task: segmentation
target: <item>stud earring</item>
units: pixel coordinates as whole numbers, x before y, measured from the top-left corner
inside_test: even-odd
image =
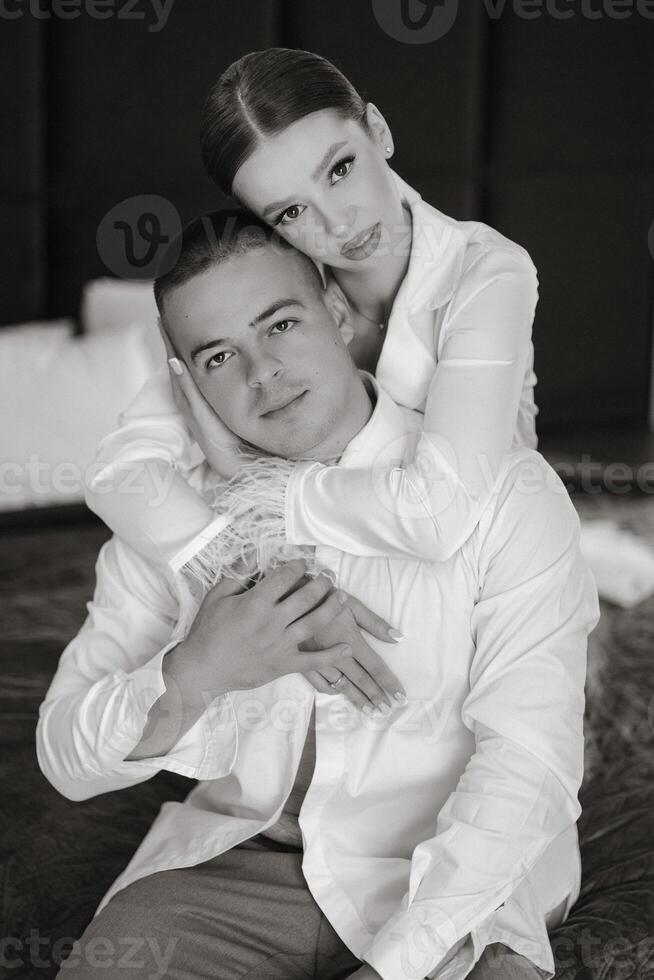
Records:
[[[386,146],[385,149],[385,151],[387,155],[390,154],[392,149],[391,146]]]

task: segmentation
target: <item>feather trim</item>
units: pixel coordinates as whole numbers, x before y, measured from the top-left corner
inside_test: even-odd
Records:
[[[303,558],[307,564],[307,574],[314,576],[325,571],[316,561],[315,549],[311,546],[289,544],[286,539],[285,516],[286,488],[295,463],[279,457],[257,456],[240,465],[230,480],[217,480],[205,493],[205,498],[216,513],[228,515],[229,524],[180,569],[193,595],[204,594],[224,577],[234,578],[245,584],[251,580],[257,581],[273,568],[296,558]]]

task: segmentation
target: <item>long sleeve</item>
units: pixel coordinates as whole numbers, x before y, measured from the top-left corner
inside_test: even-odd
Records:
[[[160,566],[169,565],[175,570],[198,551],[223,528],[203,498],[188,484],[186,477],[192,466],[203,458],[201,452],[191,436],[173,400],[166,366],[152,376],[126,411],[121,415],[119,427],[101,442],[87,482],[86,501],[89,507],[118,535],[144,557]]]
[[[463,980],[483,950],[483,940],[499,907],[512,895],[555,838],[572,827],[581,812],[577,796],[583,776],[583,723],[587,636],[599,617],[596,588],[580,554],[578,520],[561,483],[536,454],[530,454],[538,461],[528,474],[521,468],[500,492],[480,525],[479,569],[480,592],[470,624],[476,647],[470,674],[470,690],[462,706],[462,721],[475,735],[475,751],[457,785],[436,819],[436,836],[419,844],[413,852],[409,888],[396,914],[376,934],[364,956],[385,980],[432,977]],[[540,968],[554,971],[551,951],[543,926]]]
[[[469,537],[485,508],[501,460],[513,449],[521,393],[531,362],[531,331],[538,294],[536,270],[524,249],[477,243],[467,250],[465,267],[444,312],[438,340],[438,357],[425,404],[424,428],[413,461],[404,466],[359,469],[308,463],[299,464],[289,478],[286,497],[286,532],[289,543],[331,546],[356,555],[398,557],[437,561],[448,560]]]
[[[143,782],[164,768],[195,779],[211,779],[227,774],[235,762],[237,746],[237,723],[229,694],[207,699],[207,710],[163,757],[124,761],[141,739],[150,708],[166,690],[162,672],[163,657],[175,644],[174,631],[177,615],[177,601],[163,579],[124,543],[115,538],[102,547],[96,567],[97,582],[93,600],[88,606],[88,617],[80,631],[62,653],[55,676],[40,708],[36,734],[37,755],[41,771],[56,789],[71,800],[80,800]]]

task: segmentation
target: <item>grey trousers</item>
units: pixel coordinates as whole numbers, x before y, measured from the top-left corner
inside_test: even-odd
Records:
[[[90,923],[57,973],[58,980],[159,980],[164,977],[184,980],[343,980],[362,965],[336,933],[308,890],[301,868],[303,851],[257,836],[197,866],[160,872],[139,880],[117,893]],[[470,975],[470,980],[531,980],[542,975],[523,957],[496,944],[488,948]]]

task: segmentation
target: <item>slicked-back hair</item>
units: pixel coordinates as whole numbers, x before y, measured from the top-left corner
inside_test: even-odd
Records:
[[[231,195],[235,175],[254,150],[262,137],[276,135],[295,122],[314,112],[329,109],[336,111],[342,118],[358,121],[367,129],[366,104],[355,88],[333,63],[318,55],[304,50],[281,48],[270,48],[247,54],[233,63],[225,70],[211,89],[204,106],[200,133],[202,157],[209,176],[225,194]]]

